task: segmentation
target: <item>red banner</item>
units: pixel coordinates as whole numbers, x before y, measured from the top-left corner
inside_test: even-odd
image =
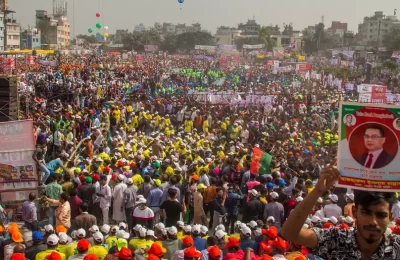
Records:
[[[225,67],[229,66],[228,65],[228,58],[224,57],[221,57],[219,61],[220,62],[220,66]]]
[[[374,103],[385,103],[386,101],[386,95],[387,87],[385,86],[378,86],[374,85],[373,87],[372,85],[371,102]]]

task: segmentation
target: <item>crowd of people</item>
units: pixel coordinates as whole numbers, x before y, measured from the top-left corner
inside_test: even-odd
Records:
[[[0,229],[5,260],[80,259],[224,259],[399,259],[400,205],[397,194],[352,190],[333,186],[340,175],[335,167],[338,137],[338,100],[356,99],[357,93],[329,85],[332,75],[324,74],[316,80],[306,79],[295,72],[273,73],[271,69],[256,65],[227,69],[211,62],[169,57],[160,58],[149,56],[142,65],[117,67],[113,70],[103,70],[89,64],[91,60],[85,59],[87,69],[68,65],[59,69],[39,68],[21,73],[21,86],[33,102],[27,103],[24,117],[33,119],[36,150],[33,155],[37,168],[42,194],[32,193],[23,205],[23,228],[13,223]],[[198,99],[197,93],[223,91],[239,91],[244,97],[251,94],[275,96],[271,103],[250,103],[243,105],[218,104]],[[265,172],[252,171],[252,155],[255,147],[271,155],[272,159]],[[359,79],[343,79],[343,87],[346,82],[363,82]],[[49,219],[45,226],[39,226],[39,219]],[[220,78],[224,78],[218,87],[211,83]],[[48,216],[39,216],[45,208]]]

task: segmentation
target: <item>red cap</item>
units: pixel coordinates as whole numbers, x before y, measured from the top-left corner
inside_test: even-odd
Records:
[[[335,226],[333,223],[331,223],[327,222],[329,223],[325,223],[324,222],[323,229],[328,229]]]
[[[349,230],[350,230],[350,228],[347,224],[343,223],[339,226],[340,229]]]
[[[92,254],[88,254],[82,259],[85,260],[99,260],[99,259],[96,255]]]
[[[186,236],[181,239],[183,243],[183,245],[194,245],[194,241],[192,237],[190,236]]]
[[[400,217],[396,219],[396,225],[400,225]]]
[[[110,172],[111,169],[107,166],[102,169],[103,171],[104,172],[108,172],[106,173]]]
[[[193,258],[200,258],[202,255],[203,254],[199,251],[197,251],[195,246],[193,246],[186,248],[184,251],[184,257]]]
[[[120,259],[124,259],[131,260],[132,258],[132,254],[131,250],[130,250],[126,247],[122,247],[120,251],[116,253],[115,252],[115,256],[119,257]]]
[[[400,226],[396,226],[391,228],[392,229],[392,233],[400,235]]]
[[[25,258],[24,254],[20,253],[13,253],[13,254],[10,259],[11,260],[25,260]]]
[[[117,166],[119,167],[123,167],[124,166],[124,162],[122,161],[118,161]]]
[[[256,260],[274,260],[274,258],[266,254],[265,254],[261,257],[256,257]]]
[[[88,250],[88,249],[90,245],[89,241],[85,239],[81,239],[81,241],[80,239],[77,245],[77,249],[81,251],[85,251]]]
[[[235,247],[239,247],[240,243],[239,239],[238,239],[234,237],[230,237],[229,236],[228,241],[224,247],[224,248]]]
[[[85,174],[84,176],[83,174],[79,176],[79,178],[81,182],[85,182]]]
[[[269,238],[274,239],[278,236],[278,230],[275,226],[271,226],[267,229],[263,229],[262,232],[263,234],[268,236]]]
[[[132,168],[136,167],[135,166],[135,163],[133,162],[132,162],[128,165]]]
[[[259,252],[260,250],[259,254],[261,254],[261,251],[265,252],[263,253],[269,255],[271,251],[271,245],[269,245],[269,243],[265,241],[261,241],[259,245]]]
[[[157,241],[156,243],[155,241],[147,251],[147,253],[152,254],[159,257],[163,256],[167,251],[162,245],[161,243]]]
[[[60,254],[56,252],[53,251],[52,253],[46,256],[45,257],[46,260],[62,260],[62,258]]]
[[[192,179],[196,181],[199,179],[199,176],[195,174],[191,176]]]
[[[91,176],[93,181],[98,181],[99,179],[99,175],[97,174],[92,174]]]
[[[218,260],[221,256],[221,251],[218,246],[214,245],[215,246],[208,247],[207,249],[209,256],[215,259],[218,258]]]
[[[152,254],[150,254],[147,259],[148,260],[160,260],[158,257]]]
[[[279,237],[278,236],[276,240],[272,240],[268,241],[268,245],[269,243],[272,247],[273,246],[278,249],[285,252],[287,248],[286,242],[283,239]]]

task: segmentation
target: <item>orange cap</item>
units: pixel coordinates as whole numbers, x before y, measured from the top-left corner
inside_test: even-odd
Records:
[[[224,248],[235,247],[239,247],[240,243],[239,239],[238,239],[234,237],[230,237],[229,236],[228,241],[224,247]]]
[[[19,232],[14,232],[11,237],[14,242],[21,243],[23,242],[22,234]]]
[[[162,245],[159,241],[155,241],[147,251],[148,254],[153,254],[158,257],[160,257],[164,255],[167,251]]]
[[[194,245],[194,241],[192,237],[190,236],[186,236],[182,238],[183,245]]]
[[[214,245],[215,246],[208,247],[207,249],[209,256],[215,259],[218,258],[218,260],[221,256],[221,251],[218,246]]]
[[[46,260],[62,260],[62,258],[60,254],[54,251],[52,253],[46,256],[45,257]]]
[[[57,234],[61,232],[67,233],[67,229],[62,225],[58,225],[57,227],[56,225],[56,230],[55,230]]]
[[[191,246],[191,247],[185,249],[184,252],[184,257],[193,258],[200,258],[202,255],[203,254],[199,251],[197,251],[195,246]]]

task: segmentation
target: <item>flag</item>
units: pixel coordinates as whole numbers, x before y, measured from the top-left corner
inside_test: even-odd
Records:
[[[261,175],[265,174],[269,174],[271,173],[271,169],[270,165],[271,165],[272,156],[271,155],[256,147],[254,147],[253,150],[253,156],[252,161],[250,167],[250,173],[258,173]]]

